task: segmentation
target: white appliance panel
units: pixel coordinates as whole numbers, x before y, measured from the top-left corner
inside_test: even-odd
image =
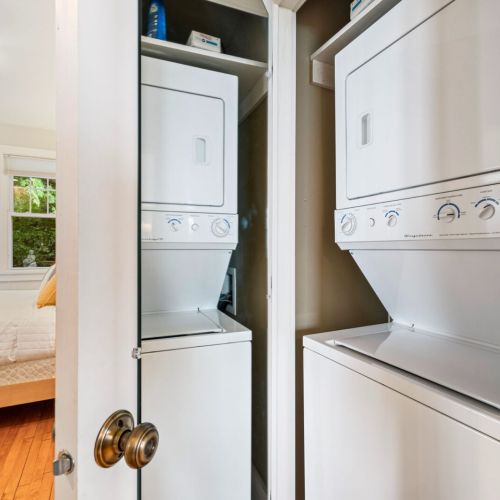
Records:
[[[344,248],[355,248],[354,242],[370,243],[375,242],[407,242],[437,240],[461,240],[484,239],[498,239],[500,235],[500,184],[492,185],[390,202],[356,207],[335,211],[335,239]]]
[[[143,211],[141,213],[141,239],[143,248],[163,248],[163,245],[170,244],[183,245],[187,248],[208,248],[212,245],[229,249],[235,249],[238,242],[238,215],[222,214],[193,213],[150,211]]]
[[[154,249],[142,250],[142,267],[141,271],[142,295],[142,312],[190,311],[198,309],[216,309],[231,255],[231,250],[223,249],[184,249],[173,250]]]
[[[500,347],[498,303],[500,295],[500,252],[494,251],[396,250],[361,250],[352,252],[353,257],[377,295],[395,322],[406,325],[414,325],[419,329]]]
[[[151,86],[142,85],[142,202],[159,204],[192,205],[220,207],[224,202],[224,102],[217,98]]]
[[[142,419],[157,424],[160,437],[160,445],[154,460],[142,472],[142,499],[147,500],[167,499],[198,500],[250,500],[251,484],[251,342],[241,342],[221,345],[174,350],[144,354],[142,358]]]
[[[500,59],[500,4],[495,0],[472,1],[468,0],[422,0],[418,2],[402,1],[336,56],[336,81],[337,205],[342,208],[362,203],[372,203],[468,187],[470,176],[477,177],[476,185],[500,181],[500,144],[496,139],[500,132],[500,101],[492,98],[500,84],[500,68],[492,62]]]
[[[497,471],[497,464],[500,459],[500,442],[434,409],[308,349],[304,349],[305,463],[305,480],[306,498],[317,500],[348,499],[392,500],[468,500],[472,499],[499,500],[500,478]]]
[[[142,161],[142,209],[181,212],[204,212],[233,214],[237,213],[237,150],[238,128],[238,78],[232,75],[202,69],[153,58],[141,56],[142,125],[141,137]]]
[[[483,1],[455,0],[424,23],[418,26],[348,75],[346,79],[347,181],[347,194],[351,199],[479,174],[500,168],[500,100],[492,98],[500,87],[500,66],[494,62],[500,60],[500,4],[495,0]]]

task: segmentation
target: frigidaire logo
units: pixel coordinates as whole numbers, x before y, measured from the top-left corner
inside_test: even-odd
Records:
[[[427,238],[431,238],[432,236],[432,234],[405,234],[404,237],[407,238],[412,239]]]

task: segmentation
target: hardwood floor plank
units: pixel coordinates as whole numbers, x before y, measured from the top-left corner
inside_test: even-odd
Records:
[[[19,481],[23,471],[33,440],[34,434],[36,427],[36,422],[28,422],[19,429],[18,437],[11,448],[12,453],[8,455],[6,462],[7,467],[12,464],[9,475],[5,483],[2,500],[13,500],[17,489],[19,485]]]
[[[50,500],[53,496],[52,462],[54,451],[54,445],[52,439],[52,428],[54,421],[54,410],[53,401],[48,401],[15,407],[0,409],[0,500]]]

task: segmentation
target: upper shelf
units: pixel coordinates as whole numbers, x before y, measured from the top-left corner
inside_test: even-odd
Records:
[[[320,47],[311,57],[313,65],[312,77],[313,83],[326,88],[334,89],[334,58],[336,54],[367,29],[397,4],[402,0],[374,0],[369,6],[337,33]]]
[[[209,1],[223,5],[246,12],[256,15],[264,17],[268,17],[268,13],[266,8],[261,0],[207,0]]]
[[[267,71],[268,67],[266,63],[196,48],[180,44],[142,36],[141,39],[141,54],[148,56],[158,58],[206,69],[235,75],[239,77],[239,97],[241,103],[264,75]]]

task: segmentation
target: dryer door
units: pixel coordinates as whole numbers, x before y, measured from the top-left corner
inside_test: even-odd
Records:
[[[146,85],[142,85],[142,203],[148,203],[174,205],[193,205],[211,207],[218,207],[224,204],[224,103],[222,99]]]
[[[345,79],[346,110],[345,121],[346,136],[347,198],[353,199],[491,172],[500,169],[500,100],[490,98],[498,93],[500,86],[500,66],[494,62],[500,60],[500,2],[493,0],[474,2],[467,0],[455,0],[407,33],[401,33],[399,38],[372,57],[373,46],[376,41],[373,30],[368,30],[358,42],[369,57],[364,63],[350,72]],[[404,1],[397,8],[406,8]]]

